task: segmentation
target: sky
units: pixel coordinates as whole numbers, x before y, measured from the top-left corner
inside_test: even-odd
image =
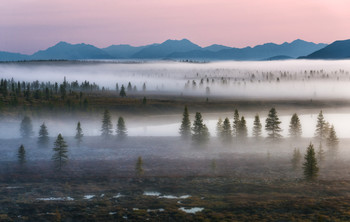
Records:
[[[186,38],[201,46],[207,46],[215,43],[235,47],[252,46],[269,42],[280,43],[301,39],[318,43],[330,43],[336,40],[350,39],[350,0],[345,0],[0,0],[0,51],[18,52],[27,54],[31,54],[38,50],[46,49],[62,40],[73,44],[82,43],[92,44],[98,47],[106,47],[113,44],[130,44],[136,46],[163,42],[168,39],[181,39]]]

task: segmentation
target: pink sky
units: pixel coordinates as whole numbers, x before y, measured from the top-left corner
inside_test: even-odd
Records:
[[[214,43],[237,47],[252,46],[268,42],[280,43],[293,41],[298,38],[309,41],[329,43],[339,39],[350,39],[350,0],[345,0],[0,0],[0,51],[7,51],[27,53],[32,53],[40,49],[44,49],[55,44],[60,41],[66,41],[72,43],[86,43],[104,47],[114,44],[121,44],[142,45],[162,42],[168,39],[179,39],[186,38],[202,46],[207,46]]]

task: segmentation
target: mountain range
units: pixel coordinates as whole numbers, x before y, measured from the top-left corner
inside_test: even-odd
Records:
[[[0,61],[46,60],[88,60],[111,59],[131,59],[154,60],[162,59],[179,60],[237,60],[241,61],[260,60],[275,60],[300,58],[307,59],[342,59],[350,58],[350,40],[336,41],[329,45],[321,43],[318,44],[298,39],[289,43],[286,42],[282,44],[268,43],[262,45],[258,45],[254,47],[236,48],[214,44],[207,47],[202,47],[186,39],[180,40],[168,40],[162,43],[136,47],[129,45],[112,45],[106,48],[100,48],[87,44],[72,44],[65,42],[60,42],[53,46],[45,50],[41,50],[31,55],[27,55],[18,53],[4,52],[0,52]]]

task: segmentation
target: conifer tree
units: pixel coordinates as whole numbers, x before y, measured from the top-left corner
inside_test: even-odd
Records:
[[[247,137],[248,132],[247,131],[246,121],[244,117],[245,116],[242,116],[240,121],[239,122],[238,130],[237,135],[238,138],[242,140],[245,140]]]
[[[42,147],[48,147],[49,143],[49,140],[47,128],[44,122],[40,127],[38,141],[38,145]]]
[[[339,141],[339,140],[337,136],[333,125],[332,125],[329,131],[329,134],[327,138],[327,145],[330,151],[334,153],[334,151],[335,153],[338,147]]]
[[[117,136],[119,139],[123,139],[127,137],[127,130],[125,124],[124,118],[123,117],[119,117],[118,119],[116,131]]]
[[[141,156],[139,156],[137,160],[136,167],[135,166],[136,174],[139,176],[143,175],[144,172],[143,167],[143,161]]]
[[[204,123],[203,122],[202,116],[200,112],[196,112],[195,118],[192,129],[192,137],[193,141],[199,144],[202,144],[208,142],[209,138],[209,133],[208,129]]]
[[[322,143],[323,141],[326,137],[327,136],[325,132],[326,130],[325,125],[326,127],[326,122],[323,115],[322,110],[321,110],[317,118],[317,122],[316,127],[315,137]]]
[[[127,86],[127,91],[130,92],[132,91],[132,86],[130,81]]]
[[[117,82],[116,84],[116,91],[118,94],[119,90],[119,86]]]
[[[262,124],[261,124],[259,115],[257,114],[255,117],[253,127],[253,137],[256,139],[260,138],[262,133]]]
[[[183,114],[183,116],[181,124],[179,131],[180,134],[183,139],[189,139],[191,135],[191,123],[189,118],[189,114],[188,111],[187,106],[185,106]]]
[[[293,157],[291,161],[292,165],[292,167],[294,171],[298,169],[300,165],[302,156],[301,155],[300,150],[296,148],[295,148],[293,153]]]
[[[119,95],[122,97],[126,97],[126,94],[124,85],[122,85],[121,88]]]
[[[143,83],[142,89],[144,93],[146,90],[146,83]]]
[[[52,157],[53,162],[54,160],[55,168],[60,171],[64,165],[65,165],[68,160],[68,158],[67,151],[68,153],[67,147],[68,147],[61,134],[59,134],[55,142],[54,143],[54,147],[53,149],[54,153]]]
[[[78,146],[80,146],[80,145],[82,141],[82,139],[84,135],[82,130],[80,121],[77,123],[76,132],[75,138],[77,141]]]
[[[240,118],[239,113],[237,109],[235,109],[234,113],[233,128],[233,134],[236,138],[238,133],[239,129],[240,123]]]
[[[217,137],[220,137],[221,138],[223,130],[223,122],[221,118],[219,118],[217,123],[216,126],[216,131]]]
[[[305,161],[303,164],[303,166],[304,176],[306,180],[311,181],[316,180],[318,176],[318,172],[319,170],[316,157],[315,158],[315,153],[313,145],[310,143],[309,147],[307,148],[307,152],[305,155]]]
[[[294,139],[296,138],[300,138],[302,134],[302,130],[300,120],[297,114],[295,113],[294,113],[291,118],[291,119],[289,127],[289,131],[290,137],[294,138]]]
[[[283,136],[279,133],[283,130],[280,127],[281,122],[278,117],[275,108],[271,108],[265,122],[265,130],[266,130],[268,134],[268,138],[273,139],[271,140],[276,140],[282,137]]]
[[[17,155],[19,164],[21,165],[19,166],[23,166],[25,164],[26,160],[26,152],[24,147],[23,144],[19,147]]]
[[[112,129],[113,127],[111,120],[111,118],[110,114],[108,110],[105,110],[103,115],[102,122],[101,133],[102,131],[101,136],[103,136],[104,138],[108,138],[112,135],[113,131]]]
[[[231,126],[230,122],[228,118],[225,118],[225,119],[222,126],[222,130],[221,134],[222,140],[225,144],[228,144],[232,142],[232,133]]]
[[[29,116],[25,116],[22,120],[21,122],[20,129],[21,136],[26,139],[30,138],[33,134],[33,128],[31,118]]]

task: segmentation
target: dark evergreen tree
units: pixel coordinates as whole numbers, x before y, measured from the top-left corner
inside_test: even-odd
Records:
[[[293,157],[291,161],[293,170],[295,171],[296,170],[300,167],[302,156],[299,149],[295,148],[293,153]]]
[[[143,97],[142,104],[145,105],[147,104],[147,100],[146,97]]]
[[[44,122],[40,127],[38,141],[38,145],[41,147],[48,147],[49,143],[49,138],[47,128]]]
[[[143,167],[143,161],[141,156],[139,156],[137,160],[137,161],[135,169],[137,175],[139,176],[143,175],[144,172]]]
[[[112,129],[113,127],[111,119],[111,116],[108,110],[105,110],[103,115],[102,122],[101,133],[102,131],[101,136],[103,136],[104,138],[108,138],[112,135],[113,131]]]
[[[242,116],[240,121],[239,122],[238,130],[237,133],[237,137],[241,140],[245,140],[247,137],[248,132],[247,131],[246,121],[244,117],[245,116]]]
[[[76,132],[75,138],[79,147],[82,141],[83,135],[84,135],[81,127],[81,123],[79,122],[77,123]]]
[[[195,143],[202,144],[206,143],[209,139],[209,134],[210,136],[208,129],[204,123],[203,122],[202,116],[200,112],[196,112],[195,118],[192,129],[192,139]]]
[[[119,117],[118,119],[116,131],[117,136],[119,139],[123,139],[127,137],[127,130],[125,124],[124,118],[123,117]]]
[[[122,97],[126,97],[126,94],[124,85],[121,86],[120,94],[118,94]]]
[[[297,138],[300,138],[302,134],[302,130],[300,120],[297,114],[296,113],[292,115],[289,127],[289,131],[290,137],[295,138],[293,139]]]
[[[31,137],[34,133],[33,132],[33,128],[31,118],[29,116],[25,116],[22,120],[21,122],[20,129],[21,136],[26,139]]]
[[[306,180],[311,181],[316,180],[318,176],[318,173],[319,169],[317,164],[317,160],[315,156],[315,153],[313,145],[310,143],[309,147],[307,148],[307,152],[305,155],[305,161],[303,164],[304,176]]]
[[[337,136],[333,125],[332,125],[329,131],[329,134],[327,138],[327,145],[330,152],[334,154],[337,150],[339,142],[339,140]]]
[[[258,113],[255,117],[253,127],[253,137],[256,139],[260,138],[262,133],[262,125],[260,121],[260,119]]]
[[[21,145],[18,150],[17,157],[18,157],[18,161],[21,167],[22,166],[25,164],[26,160],[26,153],[25,149],[23,145]]]
[[[189,118],[189,114],[188,111],[187,106],[185,106],[183,114],[183,116],[181,124],[179,131],[180,134],[183,139],[189,139],[191,135],[191,123]]]
[[[237,109],[235,109],[234,113],[233,128],[233,135],[237,137],[238,135],[239,128],[240,124],[240,118],[239,113]]]
[[[230,122],[228,118],[225,118],[225,119],[222,125],[222,130],[221,134],[222,140],[225,144],[230,144],[232,141],[232,133],[231,126]]]
[[[60,171],[65,164],[67,163],[68,159],[68,154],[67,156],[68,151],[67,147],[68,147],[61,134],[59,134],[55,142],[54,143],[54,147],[53,149],[54,153],[52,157],[53,162],[54,160],[55,168]]]
[[[273,139],[271,140],[276,140],[282,137],[283,136],[279,133],[283,130],[280,127],[281,122],[278,117],[275,108],[272,108],[269,112],[268,116],[265,122],[265,130],[266,130],[268,134],[268,138]]]
[[[323,115],[322,110],[321,110],[317,118],[317,122],[316,127],[315,137],[322,143],[325,138],[326,140],[327,134],[325,133],[326,129],[326,122]]]

